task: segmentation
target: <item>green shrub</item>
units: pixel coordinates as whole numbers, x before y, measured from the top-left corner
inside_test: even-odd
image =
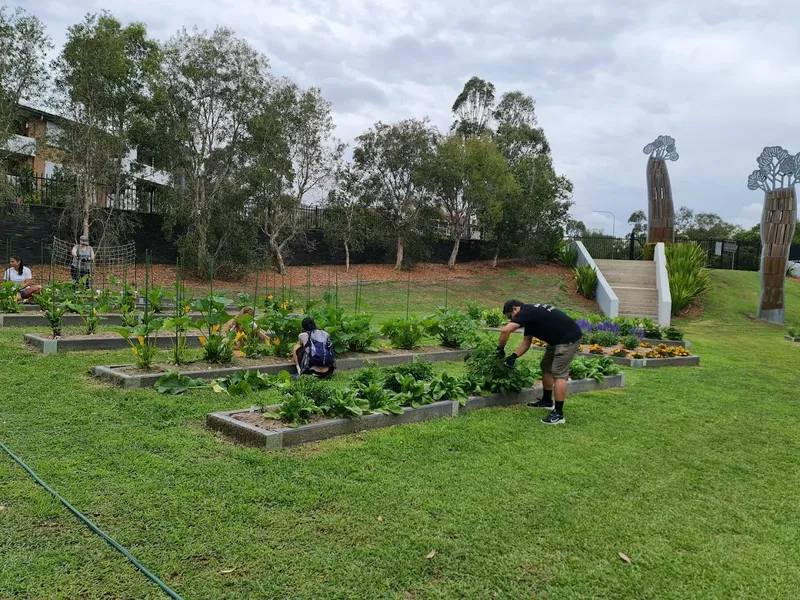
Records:
[[[559,245],[557,252],[557,261],[567,268],[573,269],[577,266],[578,258],[578,250],[576,245],[570,242],[562,242]]]
[[[483,338],[477,345],[466,361],[466,373],[468,380],[475,383],[479,382],[483,389],[492,393],[501,393],[505,394],[519,392],[524,388],[532,385],[538,374],[526,363],[518,361],[514,369],[510,369],[504,363],[504,359],[498,356],[494,342]]]
[[[791,337],[796,338],[800,338],[800,327],[795,326],[788,328],[788,335]]]
[[[499,327],[505,323],[506,318],[501,309],[495,309],[487,310],[483,311],[482,316],[484,321],[488,327]]]
[[[392,391],[399,392],[399,385],[397,379],[398,375],[402,377],[410,376],[417,380],[425,382],[433,380],[434,374],[434,368],[432,362],[424,360],[418,360],[410,363],[383,368],[385,386]]]
[[[429,391],[434,401],[449,400],[459,402],[462,406],[466,403],[469,393],[465,388],[463,380],[443,372],[433,379],[429,387]]]
[[[18,290],[18,285],[10,281],[5,281],[0,286],[0,312],[5,313],[18,313],[22,310],[17,300]]]
[[[674,327],[670,327],[663,330],[663,334],[664,338],[670,340],[679,341],[683,340],[684,336],[684,332]]]
[[[662,339],[663,333],[661,328],[650,319],[646,318],[642,320],[642,327],[644,332],[644,336],[651,339]]]
[[[666,249],[667,266],[672,304],[672,314],[677,315],[693,302],[704,295],[710,284],[710,276],[705,267],[707,256],[701,247],[695,243],[687,242],[668,245]]]
[[[319,406],[325,415],[334,418],[358,418],[369,412],[369,401],[359,397],[356,390],[350,389],[334,388],[331,392],[325,404]]]
[[[619,336],[609,331],[599,331],[593,333],[590,337],[590,343],[599,345],[605,347],[615,346],[619,341]]]
[[[438,337],[443,346],[453,348],[459,348],[469,343],[476,336],[476,324],[469,316],[456,309],[447,309],[440,307],[436,314],[426,319],[426,325],[427,333],[433,337]]]
[[[611,358],[606,357],[595,359],[584,357],[577,357],[572,362],[570,366],[570,376],[573,380],[588,379],[593,379],[599,382],[603,382],[605,377],[618,374],[620,369]]]
[[[322,410],[314,403],[314,401],[301,393],[296,392],[286,396],[278,406],[274,412],[265,412],[264,415],[268,418],[274,418],[279,419],[295,427],[299,425],[307,423],[312,416],[322,414]]]
[[[593,299],[595,298],[598,281],[598,276],[596,270],[591,265],[583,265],[574,268],[578,292],[587,299]]]
[[[282,304],[280,307],[268,311],[260,320],[263,327],[271,333],[270,342],[271,347],[277,357],[289,357],[298,337],[302,330],[302,317],[292,314],[289,308],[283,308]]]
[[[418,347],[425,334],[425,325],[423,319],[416,317],[411,317],[408,319],[393,319],[384,323],[381,328],[381,333],[389,338],[392,347],[402,349],[413,349]]]
[[[478,302],[474,301],[469,301],[467,304],[466,314],[472,319],[476,321],[480,321],[484,309]]]
[[[388,414],[403,414],[403,410],[394,394],[390,394],[384,387],[382,383],[371,383],[369,386],[359,388],[359,394],[367,402],[370,411],[377,413]]]
[[[410,406],[416,408],[425,404],[429,404],[433,401],[432,397],[426,388],[425,381],[416,379],[411,375],[407,375],[395,374],[395,380],[399,389],[394,395],[393,400],[401,406]]]
[[[634,350],[639,346],[640,342],[638,336],[634,335],[625,335],[621,341],[624,347],[629,350]]]

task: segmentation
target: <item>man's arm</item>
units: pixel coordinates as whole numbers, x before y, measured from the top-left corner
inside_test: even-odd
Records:
[[[532,336],[524,336],[523,339],[514,352],[514,353],[518,358],[524,355],[530,348],[532,344]]]
[[[511,334],[517,330],[521,326],[517,323],[513,322],[509,322],[501,331],[498,343],[498,349],[504,349],[506,345]]]

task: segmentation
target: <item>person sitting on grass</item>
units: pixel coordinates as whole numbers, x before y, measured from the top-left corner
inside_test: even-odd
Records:
[[[33,295],[41,293],[41,286],[32,284],[33,275],[30,269],[24,265],[22,258],[18,255],[10,257],[10,268],[6,270],[4,277],[4,281],[10,281],[14,283],[18,286],[17,297],[17,302],[29,302]]]
[[[298,375],[314,375],[320,378],[328,378],[332,376],[335,369],[335,359],[332,341],[328,333],[318,328],[313,318],[307,317],[302,320],[302,331],[298,336],[298,341],[295,345],[292,352]]]
[[[505,346],[511,334],[519,328],[524,326],[524,336],[522,341],[514,352],[505,361],[506,366],[513,368],[516,360],[530,349],[534,336],[548,344],[541,362],[543,389],[543,398],[537,402],[529,404],[529,406],[551,410],[541,423],[557,425],[565,423],[563,408],[567,393],[570,365],[578,350],[582,339],[582,331],[576,322],[566,314],[552,306],[545,304],[526,304],[514,299],[505,302],[503,312],[510,321],[502,330],[497,347],[497,354],[505,358]]]
[[[246,334],[241,325],[238,321],[243,315],[247,314],[255,318],[255,313],[253,307],[249,306],[245,306],[230,320],[222,326],[221,333],[225,337],[230,331],[234,330],[242,335],[237,342],[237,347],[234,351],[234,356],[241,357],[245,355],[241,350],[247,341]],[[264,343],[269,343],[269,338],[264,331],[258,328],[257,333],[260,340]]]

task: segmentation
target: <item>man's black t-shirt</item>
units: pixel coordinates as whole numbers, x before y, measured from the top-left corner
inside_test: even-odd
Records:
[[[550,345],[554,345],[574,343],[582,338],[582,331],[575,321],[563,312],[548,304],[523,304],[517,314],[511,321],[524,327],[524,336],[532,336],[541,340]]]

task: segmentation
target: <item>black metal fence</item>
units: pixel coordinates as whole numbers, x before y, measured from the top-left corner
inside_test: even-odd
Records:
[[[8,175],[8,187],[5,194],[7,202],[11,202],[21,206],[26,205],[37,205],[55,207],[62,207],[79,192],[75,182],[64,178],[54,178],[31,174]],[[120,187],[112,184],[96,184],[90,189],[95,205],[118,210],[152,213],[157,212],[159,195],[165,193],[162,187],[141,180],[137,185]]]
[[[751,241],[712,239],[679,239],[678,242],[690,242],[698,244],[706,254],[708,268],[753,271],[758,271],[760,267],[761,241]],[[641,260],[650,259],[645,236],[630,235],[622,238],[607,236],[588,236],[570,239],[582,242],[591,256],[596,259]],[[790,261],[800,261],[800,246],[794,245],[790,252]]]

